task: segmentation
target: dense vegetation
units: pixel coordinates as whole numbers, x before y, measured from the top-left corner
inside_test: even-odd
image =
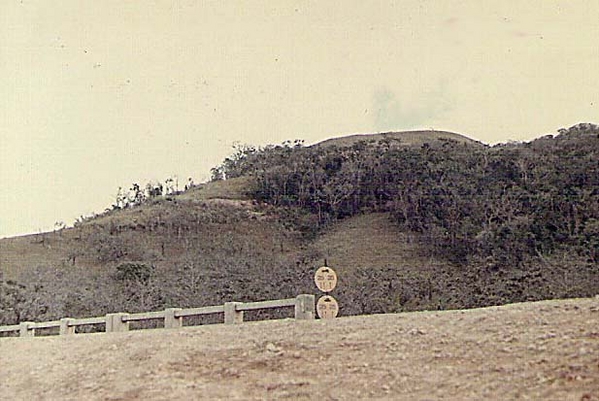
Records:
[[[26,320],[48,320],[68,316],[95,316],[112,311],[142,311],[174,306],[216,305],[229,300],[274,299],[314,291],[310,274],[324,258],[315,242],[341,221],[378,212],[392,219],[397,235],[407,235],[430,266],[400,273],[392,262],[375,269],[359,265],[347,273],[335,295],[345,307],[343,314],[390,312],[438,308],[462,308],[530,300],[594,295],[599,292],[599,128],[592,124],[581,124],[529,143],[515,143],[487,146],[476,142],[434,138],[416,146],[402,144],[401,136],[307,147],[300,140],[268,147],[238,146],[234,154],[213,170],[213,182],[204,188],[190,184],[183,193],[148,184],[145,192],[137,185],[136,197],[119,193],[115,206],[100,216],[80,222],[76,228],[45,235],[31,245],[54,255],[22,270],[17,280],[0,277],[0,325]],[[242,185],[245,200],[220,194],[214,188],[231,188]],[[211,188],[219,202],[209,202],[197,197]]]
[[[304,210],[311,216],[315,216],[319,226],[357,214],[378,211],[390,211],[401,230],[414,233],[425,251],[459,266],[467,281],[474,277],[489,278],[471,289],[475,294],[463,294],[468,306],[561,296],[584,296],[599,291],[599,128],[592,124],[580,124],[559,132],[556,137],[547,136],[529,143],[502,144],[492,147],[446,139],[424,144],[420,147],[402,146],[400,140],[361,141],[349,146],[304,147],[298,142],[258,149],[251,147],[241,148],[215,171],[216,176],[234,177],[248,175],[255,178],[254,197],[270,204]]]
[[[585,262],[599,264],[599,128],[586,124],[566,130],[555,138],[545,137],[530,143],[501,145],[489,147],[443,140],[417,147],[403,147],[391,140],[367,143],[363,141],[347,147],[304,147],[298,142],[258,149],[251,147],[241,148],[216,171],[216,178],[223,174],[227,177],[250,176],[255,178],[254,198],[278,206],[300,208],[316,216],[320,225],[352,215],[374,211],[390,211],[402,229],[418,233],[420,240],[430,251],[457,263],[466,263],[473,259],[484,259],[490,269],[521,265],[529,259],[567,250]]]

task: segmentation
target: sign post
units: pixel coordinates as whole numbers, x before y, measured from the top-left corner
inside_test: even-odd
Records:
[[[339,309],[338,303],[332,296],[328,295],[337,285],[337,276],[335,271],[331,268],[327,266],[324,266],[317,269],[314,278],[314,282],[319,290],[327,294],[321,297],[317,302],[316,308],[319,318],[324,319],[331,319],[337,317]]]
[[[326,293],[330,292],[336,287],[337,281],[337,276],[335,272],[332,268],[326,266],[322,266],[316,271],[314,279],[315,283],[319,290]]]
[[[339,308],[336,300],[332,296],[327,295],[320,297],[316,305],[318,316],[322,319],[331,319],[337,317]]]

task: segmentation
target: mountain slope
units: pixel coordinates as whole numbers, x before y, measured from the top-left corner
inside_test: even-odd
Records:
[[[237,301],[284,298],[315,290],[311,275],[325,262],[339,271],[339,285],[333,294],[341,302],[343,315],[421,310],[465,308],[553,298],[592,296],[599,291],[599,197],[599,130],[591,128],[573,129],[526,144],[510,144],[491,147],[450,138],[433,139],[428,132],[413,134],[426,142],[401,147],[403,141],[355,142],[361,138],[350,138],[347,146],[304,147],[299,144],[240,149],[217,169],[220,180],[195,186],[178,195],[146,195],[145,200],[79,221],[75,227],[50,233],[0,240],[0,324],[10,324],[25,320],[51,320],[63,317],[97,316],[108,312],[160,310],[168,306],[191,307]]]

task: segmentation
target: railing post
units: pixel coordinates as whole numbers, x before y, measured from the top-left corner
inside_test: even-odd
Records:
[[[301,294],[296,297],[295,304],[295,319],[300,320],[310,320],[314,319],[315,313],[315,296],[311,294]]]
[[[243,304],[239,302],[226,302],[224,305],[224,324],[237,324],[243,322],[243,311],[237,311],[237,305]]]
[[[75,334],[75,326],[70,326],[70,324],[73,320],[74,319],[66,318],[61,318],[60,321],[59,335],[70,335]]]
[[[106,332],[124,332],[129,330],[129,322],[123,321],[123,317],[129,316],[127,313],[110,313],[106,315]]]
[[[34,337],[35,335],[35,329],[31,328],[30,329],[30,325],[35,324],[32,322],[21,322],[19,325],[19,332],[20,337]]]
[[[174,312],[182,310],[180,309],[182,308],[167,308],[166,310],[165,308],[165,313],[164,328],[179,328],[183,327],[183,318],[181,317],[176,317]]]

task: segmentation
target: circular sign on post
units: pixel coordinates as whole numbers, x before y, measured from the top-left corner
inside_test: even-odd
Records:
[[[337,317],[339,309],[337,301],[332,296],[326,295],[318,299],[316,307],[319,318],[324,319],[331,319]]]
[[[333,290],[336,286],[337,282],[337,276],[334,270],[327,266],[323,266],[318,269],[315,274],[314,279],[315,283],[319,290],[325,292],[329,292]]]

